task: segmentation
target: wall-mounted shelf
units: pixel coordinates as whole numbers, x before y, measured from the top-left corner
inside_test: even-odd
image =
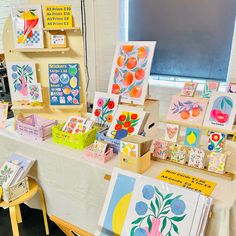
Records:
[[[63,52],[61,53],[67,52],[71,49],[69,48],[39,48],[35,49],[35,48],[33,49],[13,49],[9,51],[11,52],[15,52],[30,53],[46,52]]]
[[[72,27],[68,28],[43,28],[44,31],[75,31],[80,30],[80,27]]]

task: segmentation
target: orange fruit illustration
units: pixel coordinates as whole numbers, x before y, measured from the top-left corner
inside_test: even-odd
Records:
[[[128,62],[126,66],[128,69],[132,69],[136,67],[137,63],[137,61],[135,57],[130,57],[128,60]]]
[[[117,84],[113,84],[112,87],[112,93],[115,94],[119,94],[120,92],[120,86]]]
[[[133,74],[130,72],[126,72],[124,76],[124,80],[121,82],[126,86],[130,86],[128,85],[132,84],[133,80]]]
[[[117,60],[117,65],[121,67],[124,65],[125,61],[125,56],[121,55],[120,55]]]
[[[190,113],[188,111],[184,110],[181,112],[181,118],[184,119],[188,119],[190,117]]]
[[[138,98],[141,96],[142,92],[142,88],[139,86],[134,86],[130,92],[131,93],[129,93],[131,97]]]
[[[140,47],[140,49],[138,51],[138,57],[141,59],[145,58],[147,56],[147,52],[145,47]]]
[[[192,109],[192,116],[195,117],[199,116],[200,114],[200,109],[197,107],[196,107]]]
[[[142,80],[144,78],[145,74],[145,73],[144,69],[141,68],[139,69],[135,72],[135,76],[136,80]]]
[[[125,53],[128,53],[132,51],[134,47],[133,45],[124,45],[122,48]]]

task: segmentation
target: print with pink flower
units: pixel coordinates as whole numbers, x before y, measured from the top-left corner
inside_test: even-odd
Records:
[[[170,193],[166,195],[162,194],[157,187],[150,185],[144,185],[142,190],[143,200],[136,203],[135,207],[135,211],[139,217],[132,222],[133,226],[130,233],[131,236],[169,236],[173,235],[173,232],[179,234],[178,222],[183,221],[186,216],[185,212],[186,208],[185,202],[179,198],[183,197],[180,195],[173,197],[174,193]]]
[[[110,98],[102,98],[102,97],[97,100],[97,104],[93,104],[97,107],[94,111],[94,114],[96,118],[96,123],[101,126],[110,125],[113,119],[113,115],[112,115],[116,108],[115,106],[115,102]]]

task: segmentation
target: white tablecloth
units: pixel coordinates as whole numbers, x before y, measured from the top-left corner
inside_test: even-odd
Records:
[[[113,167],[118,166],[118,159],[115,158],[106,164],[95,163],[85,158],[83,152],[78,150],[74,150],[66,147],[54,144],[51,139],[44,142],[36,142],[32,140],[24,138],[14,132],[12,126],[8,126],[6,130],[0,130],[0,164],[9,157],[12,152],[18,152],[30,157],[37,159],[37,163],[29,173],[37,178],[44,191],[47,207],[48,215],[54,215],[88,231],[93,233],[95,231],[99,217],[104,201],[109,182],[103,179],[105,174],[111,174]],[[188,169],[169,165],[157,162],[152,162],[152,167],[144,174],[148,176],[155,177],[168,167],[175,170],[180,171],[213,181],[218,183],[212,195],[214,202],[213,215],[209,224],[207,236],[236,236],[236,180],[230,181],[219,178],[198,173]],[[227,169],[236,173],[236,144],[230,141],[226,148],[233,152],[227,164]],[[38,198],[30,204],[33,208],[38,206]]]

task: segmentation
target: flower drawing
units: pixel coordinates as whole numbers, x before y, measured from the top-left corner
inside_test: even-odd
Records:
[[[151,185],[143,185],[142,192],[143,200],[137,202],[135,206],[135,210],[137,217],[132,223],[132,227],[130,233],[131,236],[162,236],[166,235],[171,236],[174,232],[179,234],[179,230],[178,223],[184,220],[186,216],[186,207],[185,202],[181,199],[182,195],[174,196],[173,192],[165,195],[156,187]]]
[[[6,183],[9,178],[10,178],[12,173],[13,173],[13,171],[10,167],[9,168],[6,164],[3,170],[1,170],[0,175],[0,186],[1,186],[5,183]]]

